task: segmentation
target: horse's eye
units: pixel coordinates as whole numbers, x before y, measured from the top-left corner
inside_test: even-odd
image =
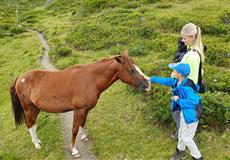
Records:
[[[132,75],[138,72],[134,69],[131,69],[130,72]]]

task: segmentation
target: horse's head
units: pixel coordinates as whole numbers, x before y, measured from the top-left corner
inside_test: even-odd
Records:
[[[138,66],[136,66],[131,58],[129,57],[128,52],[127,50],[120,56],[115,57],[116,61],[121,65],[121,69],[119,70],[119,74],[118,76],[121,81],[130,85],[139,90],[150,90],[150,87],[151,85],[149,81],[146,76],[142,73]]]

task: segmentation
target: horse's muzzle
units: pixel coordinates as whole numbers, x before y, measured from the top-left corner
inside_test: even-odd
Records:
[[[142,84],[141,82],[140,89],[142,91],[149,91],[151,88],[151,84],[149,80],[145,80]]]
[[[145,91],[150,91],[151,89],[151,84],[150,80],[146,80],[148,81],[148,87],[145,88]]]

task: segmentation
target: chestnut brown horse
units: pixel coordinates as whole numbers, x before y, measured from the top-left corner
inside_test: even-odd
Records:
[[[38,138],[36,132],[36,119],[40,111],[41,110],[54,113],[60,113],[74,110],[71,146],[73,156],[79,157],[79,153],[75,146],[75,140],[78,133],[78,130],[83,128],[86,120],[87,114],[91,109],[95,107],[101,93],[119,79],[123,82],[140,90],[146,90],[150,89],[150,84],[146,77],[134,63],[132,59],[128,56],[128,52],[126,50],[124,54],[109,59],[105,59],[91,64],[73,66],[61,71],[33,70],[28,71],[17,78],[11,88],[12,109],[14,114],[15,122],[16,126],[22,124],[24,120],[31,136],[32,141],[37,149],[41,148],[41,142]],[[86,139],[86,135],[82,135],[82,139]]]

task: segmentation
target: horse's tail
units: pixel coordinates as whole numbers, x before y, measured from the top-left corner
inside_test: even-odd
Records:
[[[19,99],[15,88],[15,85],[18,78],[17,78],[12,85],[10,89],[11,98],[12,106],[12,111],[14,115],[15,123],[16,126],[18,126],[22,124],[24,120],[25,114],[24,116],[24,112]]]

